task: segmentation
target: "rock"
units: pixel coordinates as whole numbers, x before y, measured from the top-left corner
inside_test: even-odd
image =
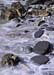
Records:
[[[47,27],[46,30],[49,31],[54,31],[54,27]]]
[[[34,20],[29,20],[30,22],[34,22]]]
[[[46,22],[43,20],[39,22],[38,26],[40,26]]]
[[[31,62],[32,61],[36,64],[41,65],[46,64],[49,60],[49,58],[48,57],[43,55],[38,55],[40,56],[35,56],[31,58]]]
[[[33,52],[33,48],[29,46],[27,46],[27,49],[30,51],[28,52]]]
[[[27,3],[25,4],[29,5],[40,4],[44,4],[44,3],[52,0],[27,0]]]
[[[30,31],[26,30],[23,32],[27,33]]]
[[[14,10],[16,9],[11,9],[10,11],[9,20],[13,19],[18,17],[17,11]]]
[[[33,50],[34,49],[33,51],[38,54],[47,54],[49,51],[50,47],[50,43],[47,41],[40,41],[34,46]]]
[[[35,16],[43,17],[44,15],[44,17],[48,16],[48,11],[47,13],[46,9],[38,9],[40,8],[34,10],[33,8],[28,14],[30,13]]]
[[[47,24],[43,24],[41,27],[41,29],[45,29],[49,26]]]
[[[20,18],[24,18],[26,14],[26,11],[23,5],[19,2],[16,2],[12,3],[12,4],[10,8],[6,8],[4,11],[3,10],[1,15],[7,20],[9,20],[20,17]]]
[[[27,54],[31,53],[32,51],[33,53],[33,48],[32,47],[28,45],[29,46],[25,46],[24,48],[24,52]]]
[[[18,27],[22,25],[23,24],[19,24],[15,27]]]
[[[44,30],[40,29],[34,33],[34,37],[37,38],[39,38],[44,34]]]
[[[26,12],[25,8],[24,7],[20,2],[16,2],[15,4],[15,2],[10,6],[13,8],[17,11],[17,14],[21,17],[25,16]]]
[[[14,55],[15,54],[5,54],[2,58],[1,65],[2,63],[2,66],[8,65],[9,66],[16,66],[20,61],[19,57]]]

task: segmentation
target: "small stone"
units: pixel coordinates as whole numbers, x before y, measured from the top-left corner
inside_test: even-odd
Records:
[[[34,33],[34,37],[37,38],[39,38],[44,34],[44,30],[40,29]]]
[[[34,22],[34,20],[29,20],[30,22]]]
[[[43,20],[39,22],[38,26],[40,26],[44,23],[46,22]]]
[[[27,47],[29,51],[29,52],[33,52],[33,48],[29,46],[27,46]]]
[[[19,24],[15,27],[18,27],[22,25],[23,24]]]

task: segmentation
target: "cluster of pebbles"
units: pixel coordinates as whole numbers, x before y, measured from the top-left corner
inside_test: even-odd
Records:
[[[22,66],[20,66],[18,65],[22,65],[22,64],[25,65],[24,67],[23,65],[23,71],[25,72],[24,70],[25,66],[28,68],[30,69],[28,70],[33,70],[27,73],[26,71],[26,74],[26,75],[30,75],[32,72],[32,75],[42,75],[40,72],[40,74],[38,73],[39,69],[40,66],[41,68],[43,64],[43,66],[47,65],[51,65],[53,63],[53,65],[54,67],[54,59],[53,61],[54,55],[54,14],[48,10],[49,8],[49,7],[44,9],[43,10],[41,5],[39,5],[38,9],[34,7],[32,7],[33,5],[27,7],[27,8],[24,6],[19,2],[15,2],[10,6],[12,7],[7,8],[9,7],[5,7],[5,9],[2,9],[1,18],[2,19],[7,21],[9,21],[2,24],[0,22],[1,27],[0,28],[0,51],[1,57],[0,64],[2,68],[3,66],[3,68],[7,66],[10,68],[11,67],[17,67],[17,66],[21,67],[20,68],[21,71]],[[23,75],[21,72],[20,70],[20,73],[20,74],[17,73],[16,75]],[[38,70],[36,73],[37,65],[38,66]],[[4,75],[3,73],[0,75]],[[52,62],[50,61],[53,60]],[[51,66],[49,66],[51,67],[53,67]]]

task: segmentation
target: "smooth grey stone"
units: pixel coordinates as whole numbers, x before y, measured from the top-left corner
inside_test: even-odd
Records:
[[[39,65],[46,64],[49,60],[49,58],[48,57],[43,55],[38,55],[40,56],[35,56],[31,58],[31,62],[32,61],[37,64]]]
[[[43,20],[39,22],[38,26],[40,26],[46,22]]]
[[[38,54],[47,54],[50,50],[50,43],[47,41],[40,41],[34,46],[33,51]]]
[[[39,38],[44,34],[44,30],[40,29],[34,33],[34,37],[37,38]]]

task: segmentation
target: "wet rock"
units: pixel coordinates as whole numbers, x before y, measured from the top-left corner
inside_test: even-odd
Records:
[[[17,56],[13,54],[5,54],[2,58],[1,64],[3,65],[1,66],[6,66],[4,65],[8,66],[6,65],[11,66],[15,66],[20,62],[20,58]]]
[[[19,24],[15,27],[17,27],[21,26],[21,24]]]
[[[34,20],[29,20],[30,22],[34,22]]]
[[[29,46],[27,46],[27,49],[30,51],[28,52],[33,52],[33,48]]]
[[[15,2],[10,6],[13,8],[17,11],[17,14],[21,17],[25,16],[26,12],[25,8],[24,7],[20,2],[16,2],[15,4]]]
[[[38,55],[40,56],[35,56],[31,58],[31,62],[32,61],[36,64],[41,65],[46,64],[49,60],[49,58],[48,57],[43,55]]]
[[[16,12],[13,8],[12,10],[10,10],[9,20],[13,19],[18,17],[17,10]]]
[[[46,2],[52,1],[50,0],[27,0],[27,5],[31,5],[38,4],[44,4]]]
[[[11,7],[6,9],[3,11],[2,12],[1,16],[2,16],[7,20],[9,20],[20,17],[20,18],[24,18],[26,14],[26,11],[23,5],[19,2],[14,2],[11,6]]]
[[[47,13],[46,9],[42,9],[36,8],[38,9],[33,9],[27,14],[33,14],[31,15],[42,17],[40,16],[44,17],[42,16],[48,16],[48,11]]]
[[[26,30],[23,32],[27,33],[30,31]]]
[[[39,22],[38,26],[40,26],[46,22],[43,20]]]
[[[49,26],[47,24],[43,24],[41,27],[41,29],[45,29]]]
[[[40,29],[34,33],[34,37],[37,38],[39,38],[44,34],[44,30]]]
[[[38,54],[47,54],[50,50],[50,43],[47,41],[40,41],[34,46],[33,50],[34,49],[33,51]]]
[[[8,17],[10,13],[6,7],[3,7],[5,8],[1,10],[1,19],[7,19],[7,17]]]
[[[32,47],[28,45],[29,46],[25,46],[24,48],[24,52],[27,54],[29,54],[33,52],[33,48]]]
[[[46,30],[49,31],[54,31],[54,27],[47,27]]]

